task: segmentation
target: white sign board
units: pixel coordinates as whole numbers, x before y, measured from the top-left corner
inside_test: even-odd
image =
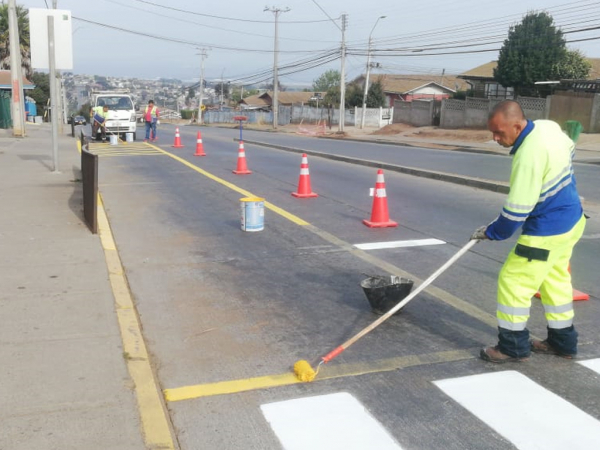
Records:
[[[54,32],[55,52],[56,70],[69,70],[73,69],[72,35],[72,24],[71,11],[51,9],[29,8],[29,15],[30,43],[32,69],[49,69],[49,52],[48,17],[54,17]]]

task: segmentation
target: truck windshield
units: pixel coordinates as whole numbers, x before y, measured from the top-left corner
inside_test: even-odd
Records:
[[[98,106],[107,105],[110,110],[132,110],[133,106],[130,97],[115,96],[113,97],[102,97],[98,99]]]

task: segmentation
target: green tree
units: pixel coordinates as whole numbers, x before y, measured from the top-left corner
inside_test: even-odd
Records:
[[[90,114],[91,106],[90,102],[86,102],[88,103],[83,104],[79,110],[80,111],[77,111],[76,115],[81,115],[87,118]]]
[[[38,72],[34,72],[31,76],[31,81],[36,87],[32,90],[27,91],[27,95],[33,98],[40,107],[45,107],[50,96],[49,74],[45,73]]]
[[[323,102],[321,103],[323,106],[327,105],[331,105],[334,107],[338,107],[340,103],[340,90],[339,86],[333,86],[328,89],[324,98]]]
[[[331,69],[326,71],[320,76],[317,79],[313,80],[313,90],[317,92],[325,92],[329,90],[334,87],[338,87],[339,89],[340,84],[341,76],[339,71]]]
[[[557,75],[557,79],[586,79],[589,75],[591,68],[591,64],[580,51],[576,50],[567,51],[566,57],[562,61],[558,62],[555,68]]]
[[[345,99],[346,108],[353,108],[356,106],[362,106],[363,94],[363,88],[358,84],[353,83],[347,86],[346,92]]]
[[[526,15],[519,24],[510,27],[508,36],[499,52],[498,66],[494,69],[494,77],[503,87],[513,87],[516,95],[535,92],[535,82],[552,80],[557,79],[558,75],[557,71],[560,63],[566,58],[567,52],[565,40],[561,31],[554,26],[552,17],[544,12],[537,13],[531,12]]]
[[[367,95],[366,104],[368,108],[377,108],[385,106],[386,98],[381,84],[379,81],[374,83],[369,87]]]
[[[29,25],[28,10],[21,6],[17,6],[16,9],[21,58],[21,62],[23,70],[23,74],[29,78],[32,74],[30,55],[30,40]],[[8,5],[3,3],[0,6],[0,69],[10,69],[10,50],[9,33],[8,10]]]

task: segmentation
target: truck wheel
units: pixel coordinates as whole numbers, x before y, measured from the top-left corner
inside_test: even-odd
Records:
[[[133,141],[136,141],[136,132],[133,132]]]

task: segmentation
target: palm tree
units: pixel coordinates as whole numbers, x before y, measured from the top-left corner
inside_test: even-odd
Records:
[[[16,6],[17,19],[17,23],[19,35],[21,59],[24,75],[30,78],[32,73],[30,54],[30,38],[28,12],[23,6]],[[8,5],[3,2],[0,6],[0,69],[10,69],[10,54],[9,33],[8,10]]]

